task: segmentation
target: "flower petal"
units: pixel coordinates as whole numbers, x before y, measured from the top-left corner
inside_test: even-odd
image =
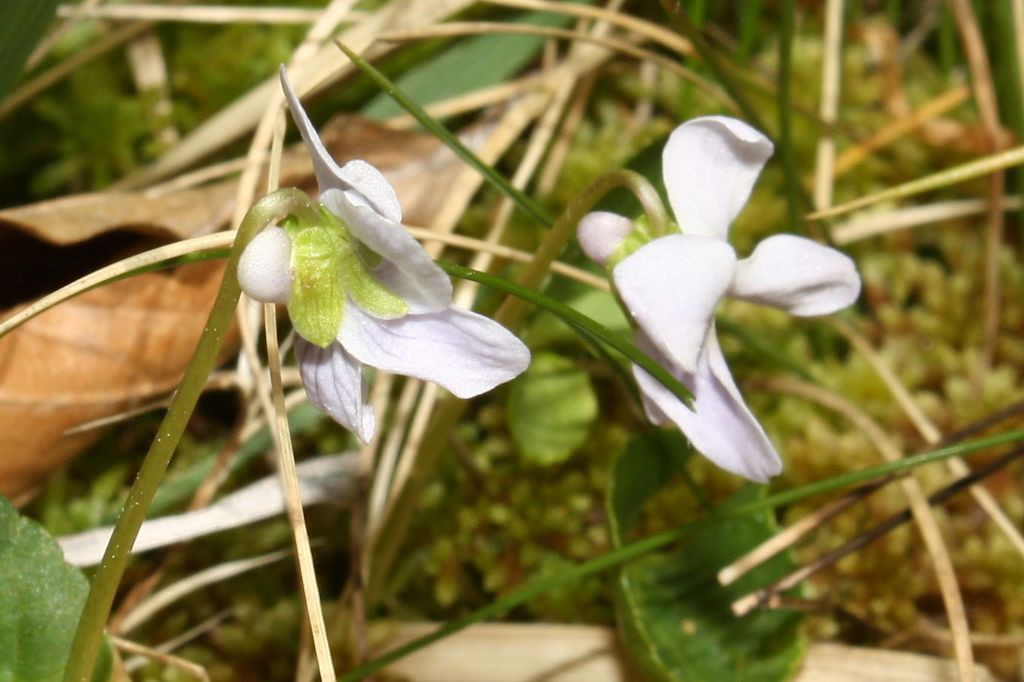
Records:
[[[286,231],[279,227],[270,227],[257,234],[245,248],[239,260],[237,277],[242,290],[253,300],[268,303],[288,303],[291,293],[292,274],[290,266],[291,248],[291,240]]]
[[[731,224],[747,201],[753,186],[764,164],[772,154],[773,145],[765,135],[741,121],[723,116],[709,116],[691,120],[677,127],[663,149],[662,170],[668,197],[677,221],[683,233],[726,239]]]
[[[296,335],[295,349],[304,386],[311,403],[354,434],[364,443],[369,443],[375,433],[375,417],[372,406],[367,402],[367,387],[364,381],[362,365],[336,341],[325,348],[321,348]],[[356,307],[349,305],[349,310]]]
[[[595,211],[585,215],[578,224],[577,232],[580,245],[585,254],[598,265],[606,266],[609,258],[633,229],[633,224],[629,219],[614,213],[603,211]]]
[[[356,205],[345,192],[335,189],[322,192],[321,200],[327,208],[339,217],[355,238],[384,258],[385,262],[375,269],[374,274],[383,285],[409,303],[411,313],[436,312],[446,309],[452,298],[452,284],[447,274],[437,266],[417,240],[413,238],[403,226],[366,206]]]
[[[292,113],[292,117],[311,155],[320,192],[330,189],[348,190],[353,189],[359,192],[377,211],[396,222],[401,222],[402,212],[394,189],[381,173],[372,165],[362,160],[353,160],[340,167],[333,159],[321,140],[303,108],[282,65],[280,69],[280,77],[283,91]]]
[[[348,305],[339,338],[348,352],[363,363],[386,371],[435,382],[462,399],[476,396],[510,380],[525,370],[529,363],[531,353],[522,342],[501,325],[484,316],[452,306],[443,311],[388,320],[377,319],[360,310],[354,305]]]
[[[721,468],[756,482],[763,483],[783,470],[781,459],[765,433],[745,403],[729,372],[715,333],[712,328],[695,373],[684,372],[665,359],[642,333],[637,334],[637,345],[661,362],[693,393],[695,410],[691,410],[658,381],[635,365],[634,376],[643,395],[647,414],[655,424],[671,421],[678,425],[696,449]]]
[[[715,238],[674,234],[651,241],[623,260],[612,272],[616,286],[631,315],[662,354],[687,371],[695,371],[699,355],[719,301],[728,289],[734,275],[736,260],[735,253],[726,242]]]
[[[736,276],[728,294],[733,297],[780,308],[795,315],[804,316],[828,314],[851,305],[859,295],[861,283],[855,264],[845,254],[806,238],[783,234],[770,237],[761,241],[749,258],[738,261]]]

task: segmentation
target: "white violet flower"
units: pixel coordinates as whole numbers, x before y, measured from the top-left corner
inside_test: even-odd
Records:
[[[798,236],[783,234],[763,239],[748,258],[739,259],[727,240],[730,225],[748,200],[752,187],[774,147],[761,132],[738,120],[716,115],[688,121],[674,130],[663,151],[663,176],[679,232],[651,237],[644,228],[616,214],[597,212],[586,215],[577,228],[581,246],[590,258],[609,269],[616,289],[637,327],[636,344],[667,369],[694,394],[692,411],[659,382],[635,365],[634,370],[649,419],[656,424],[675,422],[697,449],[723,469],[762,483],[782,470],[781,458],[744,402],[725,361],[715,331],[714,314],[719,301],[726,296],[777,307],[799,316],[823,315],[853,304],[860,292],[860,278],[852,261],[839,251]]]
[[[368,400],[363,365],[437,383],[462,399],[479,395],[521,374],[529,364],[530,352],[520,340],[493,320],[453,305],[451,281],[400,223],[403,215],[394,189],[375,167],[359,159],[339,167],[330,156],[305,113],[282,67],[281,82],[294,120],[311,154],[320,191],[319,219],[315,225],[295,219],[264,230],[246,247],[239,264],[239,281],[247,296],[262,302],[286,303],[297,335],[295,346],[303,382],[311,402],[367,443],[374,436],[375,418]]]

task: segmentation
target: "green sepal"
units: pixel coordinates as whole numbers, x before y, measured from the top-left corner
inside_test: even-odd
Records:
[[[289,230],[292,242],[291,249],[291,266],[293,274],[292,294],[288,306],[289,314],[296,332],[310,342],[325,348],[336,339],[341,325],[345,302],[345,291],[341,274],[343,261],[353,258],[351,249],[343,231],[335,225],[325,226],[297,226]]]
[[[642,215],[632,220],[634,228],[616,248],[609,257],[605,267],[609,273],[623,260],[654,239],[646,215]],[[678,232],[678,226],[674,229]]]
[[[384,319],[393,319],[407,315],[410,306],[401,298],[383,286],[373,275],[370,270],[353,251],[349,250],[341,262],[340,278],[344,292],[360,307],[376,317]]]

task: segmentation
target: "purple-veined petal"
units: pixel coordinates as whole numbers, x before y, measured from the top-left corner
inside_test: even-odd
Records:
[[[851,305],[859,295],[861,282],[854,263],[849,257],[839,251],[802,237],[784,234],[773,236],[761,241],[749,258],[738,261],[736,275],[729,293],[732,297],[781,308],[794,315],[805,316],[828,314]]]
[[[773,152],[773,145],[766,136],[742,121],[722,116],[708,116],[687,121],[674,130],[663,151],[663,177],[671,207],[683,233],[725,239],[731,224],[747,201],[753,186],[764,164]]]
[[[326,207],[340,218],[355,238],[385,259],[373,272],[380,282],[386,287],[409,303],[411,313],[436,312],[446,309],[452,300],[452,284],[447,274],[437,266],[417,240],[412,237],[402,225],[386,218],[369,207],[355,204],[346,193],[339,190],[329,190],[321,194],[321,200]]]
[[[596,263],[603,266],[607,264],[608,259],[633,229],[633,224],[629,219],[614,213],[603,211],[595,211],[585,215],[578,224],[577,233],[580,245],[585,254]]]
[[[699,355],[719,301],[728,289],[735,273],[736,259],[733,249],[724,241],[714,238],[675,234],[651,241],[623,260],[613,271],[615,285],[630,314],[662,354],[687,371],[695,371]]]
[[[280,77],[283,91],[292,113],[292,117],[311,155],[320,192],[330,189],[348,190],[353,189],[359,192],[377,211],[396,222],[401,222],[402,212],[394,188],[374,166],[362,160],[353,160],[340,167],[330,155],[308,117],[292,86],[283,64],[280,69]]]
[[[304,386],[311,403],[354,434],[364,443],[369,443],[375,433],[375,417],[372,406],[367,402],[367,387],[364,379],[362,365],[336,341],[325,348],[321,348],[296,336],[295,349]],[[356,306],[349,305],[345,315]]]
[[[521,341],[497,322],[476,313],[452,306],[443,311],[388,320],[375,319],[354,305],[347,305],[339,339],[349,353],[363,363],[390,372],[435,382],[462,399],[476,396],[510,380],[524,371],[529,364],[530,352]]]
[[[637,336],[637,345],[662,364],[693,393],[695,410],[691,410],[659,382],[637,366],[633,368],[635,378],[642,393],[649,418],[657,425],[672,421],[680,428],[696,449],[721,468],[756,482],[763,483],[783,470],[781,459],[762,428],[745,403],[733,380],[722,353],[713,328],[709,335],[695,373],[685,372],[666,359],[640,332]]]
[[[257,234],[245,248],[239,260],[237,276],[241,287],[248,297],[254,300],[266,303],[288,303],[290,298],[292,277],[290,264],[291,240],[286,231],[279,227],[270,227]]]

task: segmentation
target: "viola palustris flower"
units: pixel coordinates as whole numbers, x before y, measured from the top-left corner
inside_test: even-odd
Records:
[[[800,317],[827,314],[851,305],[860,293],[860,279],[852,260],[838,251],[805,238],[784,233],[761,241],[750,256],[740,260],[727,241],[729,228],[746,202],[764,164],[773,152],[772,144],[764,135],[743,122],[715,115],[685,122],[672,133],[663,151],[663,178],[679,231],[653,236],[646,227],[616,214],[597,212],[586,215],[578,227],[580,243],[587,255],[610,270],[616,290],[636,325],[636,343],[693,392],[693,410],[642,369],[633,367],[648,417],[656,424],[675,422],[699,451],[724,469],[761,483],[780,472],[783,465],[778,453],[743,400],[723,356],[715,331],[714,314],[720,300],[726,296],[780,308]]]
[[[295,346],[303,381],[311,402],[367,443],[374,435],[375,418],[368,400],[363,365],[434,382],[462,398],[474,397],[521,374],[530,362],[530,352],[519,339],[493,320],[453,305],[451,280],[401,224],[402,212],[394,188],[373,165],[357,159],[340,166],[333,160],[308,119],[282,67],[280,80],[295,122],[311,154],[320,192],[317,220],[292,219],[260,233],[244,251],[239,266],[239,280],[246,295],[258,301],[286,304],[298,337]]]

